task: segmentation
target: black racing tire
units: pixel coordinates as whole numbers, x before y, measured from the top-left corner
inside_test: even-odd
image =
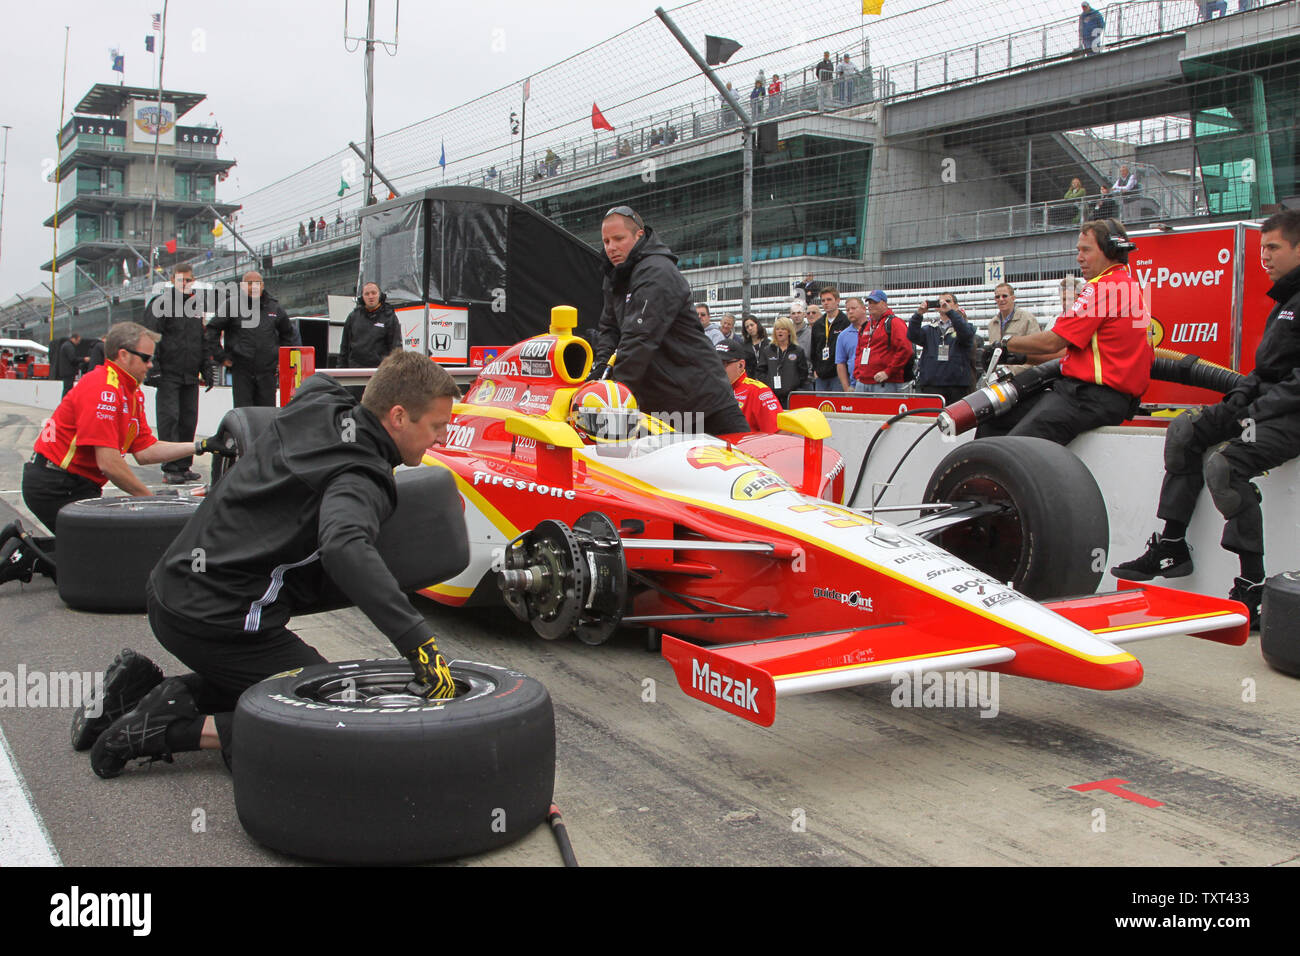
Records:
[[[146,608],[146,583],[153,568],[200,505],[202,499],[185,496],[116,497],[78,500],[61,507],[56,520],[56,545],[57,585],[61,599],[72,608],[90,611],[143,612]]]
[[[1003,513],[979,517],[936,533],[932,539],[951,553],[999,581],[1010,581],[1015,589],[1036,600],[1094,593],[1106,569],[1109,538],[1106,504],[1094,478],[1078,457],[1064,447],[1044,439],[1006,436],[974,440],[958,446],[941,461],[931,476],[923,499],[926,503],[971,500],[1002,504]]]
[[[1268,578],[1264,587],[1261,605],[1260,645],[1263,658],[1270,667],[1289,676],[1300,677],[1300,571],[1288,571]]]
[[[450,701],[341,702],[350,679],[354,693],[365,698],[391,687],[402,689],[412,673],[406,660],[330,663],[276,676],[251,687],[242,696],[235,710],[232,755],[236,811],[243,827],[257,842],[285,854],[317,861],[353,864],[399,864],[456,858],[484,852],[518,840],[545,820],[554,793],[555,735],[552,702],[543,684],[516,671],[481,663],[454,660],[449,666],[461,693]]]
[[[224,475],[234,467],[238,460],[270,425],[278,409],[264,406],[248,406],[233,409],[224,415],[214,436],[220,440],[232,440],[236,454],[234,458],[212,454],[212,462],[210,487],[215,487]]]

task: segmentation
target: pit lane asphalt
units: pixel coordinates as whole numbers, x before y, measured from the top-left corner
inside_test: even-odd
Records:
[[[624,631],[599,649],[572,641],[544,642],[504,610],[451,610],[417,598],[448,656],[505,664],[541,679],[555,700],[558,755],[555,799],[562,809],[579,862],[588,865],[1292,865],[1300,864],[1300,763],[1295,759],[1300,713],[1300,682],[1271,671],[1260,658],[1257,634],[1244,649],[1184,638],[1135,644],[1147,677],[1136,689],[1104,693],[1013,678],[1000,679],[998,716],[983,719],[975,708],[895,708],[890,683],[780,700],[773,728],[755,727],[684,696],[664,659],[645,650],[641,634]],[[188,754],[103,782],[67,744],[71,710],[0,708],[0,724],[60,858],[68,865],[295,865],[251,840],[237,822],[230,778],[216,754]],[[154,641],[143,614],[91,615],[66,608],[51,581],[39,578],[29,585],[0,584],[0,670],[101,670],[123,645],[153,656],[170,675],[179,667]],[[296,619],[297,631],[331,660],[395,655],[359,612],[350,610]],[[16,489],[44,412],[0,403],[0,524],[15,510],[29,518]],[[543,826],[509,847],[464,862],[473,865],[560,865],[555,842]],[[1163,804],[1153,808],[1108,793],[1068,788],[1108,778],[1127,780],[1126,789]],[[204,810],[206,830],[193,829],[196,810]],[[141,478],[156,484],[159,471],[140,468]]]

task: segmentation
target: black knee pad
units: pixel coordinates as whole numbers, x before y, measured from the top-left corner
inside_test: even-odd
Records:
[[[1253,494],[1251,501],[1258,501],[1258,491],[1249,481],[1239,477],[1234,479],[1232,466],[1220,449],[1213,452],[1206,461],[1204,469],[1205,482],[1215,506],[1224,517],[1232,517],[1242,510],[1248,503],[1247,496]]]
[[[1182,413],[1167,426],[1164,448],[1165,467],[1168,472],[1176,474],[1186,474],[1194,471],[1199,464],[1189,452],[1188,448],[1194,436],[1195,419],[1199,416],[1199,410]]]

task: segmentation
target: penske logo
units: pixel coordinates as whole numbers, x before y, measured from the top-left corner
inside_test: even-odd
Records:
[[[747,678],[742,682],[712,670],[708,664],[692,657],[692,688],[705,694],[758,714],[759,710],[756,699],[759,688]]]
[[[755,501],[784,490],[789,490],[789,486],[775,473],[761,470],[752,470],[740,474],[733,483],[731,491],[731,499],[739,501]]]

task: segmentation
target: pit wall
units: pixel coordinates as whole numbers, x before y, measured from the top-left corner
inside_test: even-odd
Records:
[[[1110,542],[1105,567],[1140,556],[1151,533],[1163,526],[1155,516],[1163,472],[1164,428],[1108,427],[1080,436],[1069,447],[1091,471],[1105,499],[1109,518]],[[1263,495],[1267,574],[1271,575],[1300,568],[1300,463],[1295,459],[1255,481]],[[1187,577],[1154,583],[1224,598],[1240,568],[1236,556],[1219,547],[1224,521],[1203,490],[1187,534],[1196,571]],[[882,505],[920,502],[933,469],[956,444],[972,440],[971,433],[946,443],[935,430],[920,441],[879,501]],[[930,423],[904,420],[892,426],[876,445],[854,507],[867,508],[875,494],[871,483],[885,481],[903,453]],[[833,433],[827,443],[846,458],[846,495],[854,488],[865,448],[885,417],[827,414]],[[902,522],[916,517],[915,513],[900,512],[881,515],[883,521]],[[1108,570],[1099,589],[1112,590],[1117,583]],[[1062,494],[1060,507],[1070,507],[1068,496]]]
[[[62,382],[58,380],[51,381],[10,379],[0,379],[0,401],[46,409],[51,411],[57,407],[62,397]],[[233,406],[232,390],[227,387],[216,387],[210,392],[199,389],[199,412],[196,437],[209,436],[215,432],[221,419]],[[143,385],[147,414],[150,426],[156,433],[157,421],[155,406],[156,389]]]

